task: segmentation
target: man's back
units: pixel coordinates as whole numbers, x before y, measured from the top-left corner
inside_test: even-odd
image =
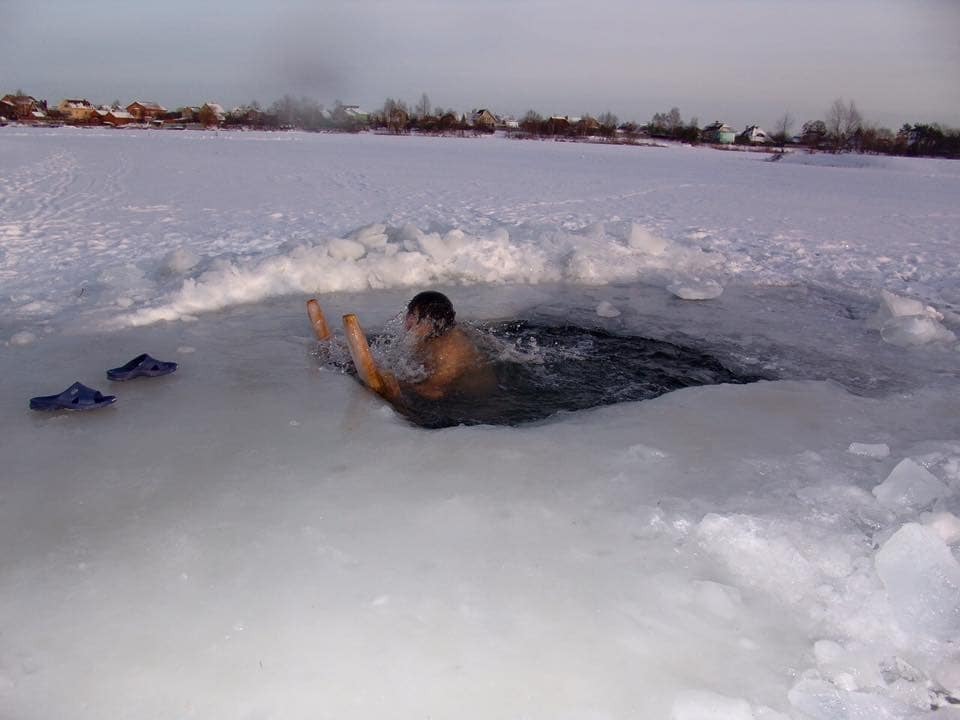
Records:
[[[420,342],[415,354],[417,359],[422,362],[428,375],[427,379],[409,386],[418,394],[429,399],[440,399],[451,395],[474,396],[490,392],[495,387],[496,379],[492,366],[466,332],[458,327],[453,327],[442,335],[426,338]]]

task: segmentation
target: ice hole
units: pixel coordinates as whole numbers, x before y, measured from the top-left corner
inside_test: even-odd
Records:
[[[508,321],[476,328],[479,340],[493,360],[498,382],[496,390],[489,396],[465,398],[450,397],[435,401],[412,396],[403,413],[412,423],[427,428],[485,424],[514,426],[542,420],[560,412],[570,412],[628,401],[647,400],[681,388],[722,383],[746,383],[769,378],[736,373],[705,352],[663,341],[636,336],[618,335],[601,330],[568,325],[550,326],[521,321]],[[390,344],[390,337],[379,336],[372,339],[375,350]]]

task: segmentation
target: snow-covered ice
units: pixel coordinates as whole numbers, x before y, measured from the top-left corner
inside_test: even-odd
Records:
[[[146,718],[728,718],[747,720],[955,717],[960,688],[960,542],[959,214],[960,165],[948,161],[794,155],[774,164],[748,153],[462,138],[9,128],[0,131],[0,544],[0,718]],[[331,319],[355,311],[369,330],[388,326],[415,290],[444,288],[464,321],[532,320],[649,337],[698,349],[760,382],[687,388],[648,400],[559,415],[521,427],[474,426],[428,431],[412,426],[320,357],[305,316],[303,300],[317,294]],[[30,412],[28,397],[60,391],[76,380],[119,396],[111,408],[77,415]],[[173,376],[111,384],[103,373],[142,352],[181,363]]]

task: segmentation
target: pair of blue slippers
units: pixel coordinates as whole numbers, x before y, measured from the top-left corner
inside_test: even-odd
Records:
[[[116,396],[103,394],[98,390],[86,386],[79,382],[75,383],[62,392],[56,395],[34,397],[30,399],[30,409],[46,411],[69,410],[83,411],[97,409],[116,402]],[[107,371],[107,378],[112,381],[126,381],[141,377],[156,377],[172,373],[179,367],[176,362],[159,361],[144,353],[134,358],[124,365]]]

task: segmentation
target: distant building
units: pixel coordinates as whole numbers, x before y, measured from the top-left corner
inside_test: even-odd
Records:
[[[745,129],[737,138],[739,142],[751,144],[767,144],[773,142],[768,134],[757,125],[748,125]]]
[[[369,113],[361,109],[360,106],[354,105],[344,105],[342,108],[343,114],[348,118],[359,123],[365,123],[369,121]]]
[[[579,121],[579,118],[570,118],[567,116],[560,116],[556,115],[551,117],[545,122],[546,129],[548,134],[559,135],[568,133],[572,123]]]
[[[497,124],[497,119],[495,115],[487,109],[483,108],[478,110],[474,110],[471,115],[470,124],[474,127],[482,128],[486,130],[493,131]]]
[[[167,112],[165,108],[157,103],[153,102],[146,102],[136,101],[127,106],[126,111],[134,118],[136,122],[145,123],[158,119]]]
[[[706,143],[723,144],[731,144],[735,142],[736,134],[732,128],[721,122],[717,121],[703,128],[701,135],[701,140]]]
[[[64,120],[73,123],[91,123],[97,115],[96,109],[87,99],[64,99],[59,104],[57,108]]]
[[[46,118],[47,107],[46,103],[25,95],[13,95],[7,94],[0,101],[0,115],[12,120],[17,120],[21,122],[32,122]]]
[[[198,116],[199,122],[206,127],[214,127],[223,124],[226,114],[223,108],[219,104],[213,103],[205,103],[200,109]]]
[[[137,122],[137,118],[132,114],[126,111],[117,109],[112,109],[105,111],[98,111],[98,115],[104,125],[119,127]]]
[[[578,128],[582,133],[590,135],[599,131],[600,127],[599,121],[591,116],[587,116],[580,119],[578,123]]]
[[[178,116],[177,121],[183,123],[195,123],[199,122],[199,117],[201,108],[197,106],[186,106],[178,109]]]

